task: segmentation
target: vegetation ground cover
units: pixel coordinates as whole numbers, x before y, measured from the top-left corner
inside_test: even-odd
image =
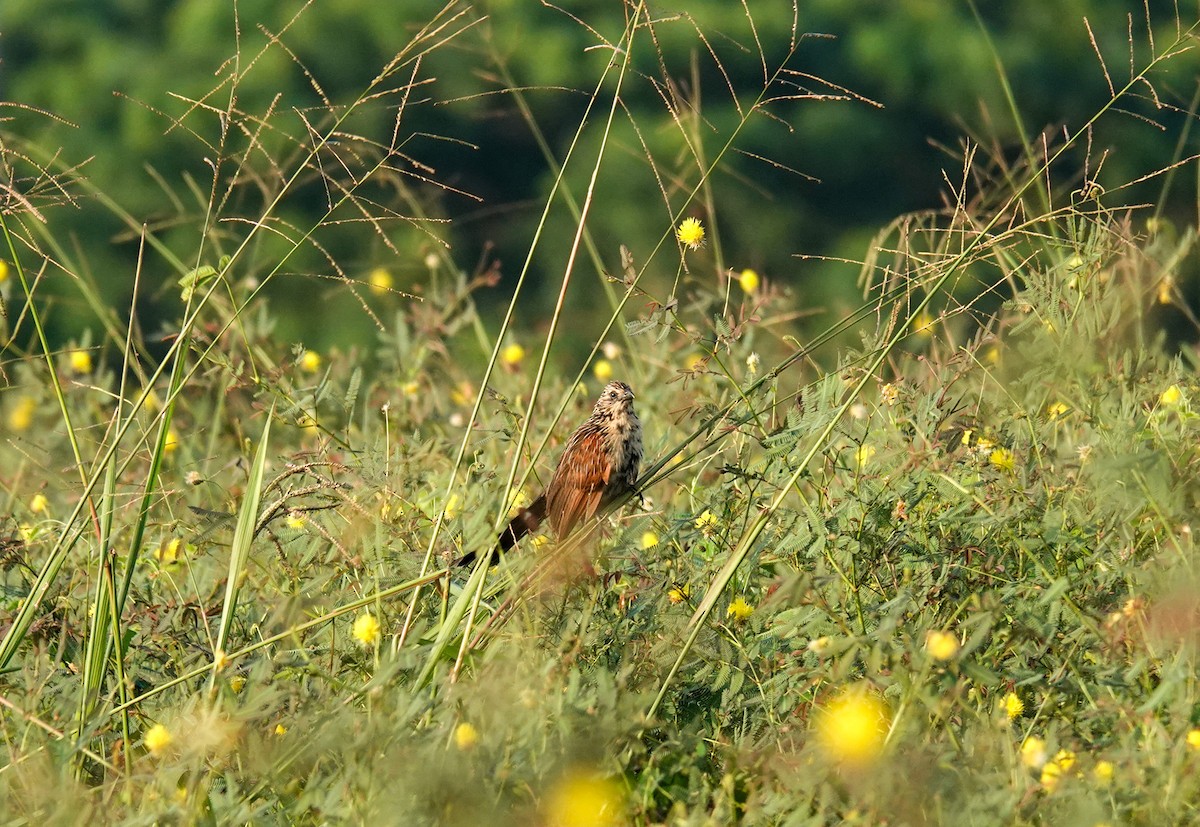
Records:
[[[210,176],[168,185],[174,220],[146,224],[51,149],[23,140],[18,119],[4,133],[0,483],[2,576],[0,811],[8,822],[395,823],[1163,824],[1195,822],[1200,745],[1196,650],[1197,379],[1187,323],[1196,228],[1161,206],[1194,170],[1186,134],[1145,180],[1101,183],[1105,153],[1088,142],[1095,124],[1172,107],[1153,83],[1172,61],[1191,59],[1194,24],[1176,19],[1129,35],[1130,68],[1096,54],[1110,97],[1084,122],[1031,139],[1016,152],[965,140],[941,210],[897,218],[863,254],[858,307],[801,334],[796,319],[814,309],[784,273],[754,271],[723,243],[717,181],[745,123],[792,104],[855,96],[803,75],[798,22],[781,55],[763,50],[748,11],[744,29],[718,41],[683,17],[662,21],[639,4],[603,50],[578,141],[547,167],[584,169],[584,189],[561,177],[544,210],[574,217],[551,316],[521,317],[526,261],[504,316],[480,312],[478,296],[498,289],[499,264],[467,268],[437,236],[436,200],[453,179],[406,151],[423,127],[407,108],[428,83],[423,61],[487,23],[468,6],[450,5],[429,19],[354,101],[242,109],[238,85],[262,55],[288,54],[286,30],[222,64],[213,87],[166,120],[193,137]],[[466,552],[487,549],[510,511],[539,491],[564,439],[611,376],[634,386],[648,449],[640,496],[563,543],[541,535],[494,567],[447,568]],[[637,152],[661,202],[661,242],[645,251],[588,234],[593,188],[612,152]],[[280,340],[267,290],[281,285],[348,296],[375,331],[375,349],[318,349]],[[87,251],[55,232],[55,217],[83,199],[103,202],[140,248],[127,308],[101,301]],[[708,123],[700,98],[661,57],[658,39],[683,30],[719,74],[729,48],[763,63],[760,87],[723,86],[741,114],[737,123]],[[622,87],[653,82],[677,132],[675,151],[661,155],[620,109]],[[356,237],[400,251],[414,233],[427,239],[421,277],[401,286],[385,260],[359,275],[338,256]],[[94,312],[90,333],[62,347],[50,341],[47,323],[64,305]],[[164,330],[142,330],[137,308],[150,300],[177,310]],[[552,349],[566,328],[590,341],[585,359]],[[298,224],[289,202],[317,199],[323,214]],[[1163,188],[1153,203],[1126,199],[1149,181]],[[299,273],[291,262],[316,258],[324,269]]]

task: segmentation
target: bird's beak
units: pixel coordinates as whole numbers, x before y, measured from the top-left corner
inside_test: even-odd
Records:
[[[627,401],[631,401],[635,398],[635,394],[633,392],[631,388],[626,388],[625,393],[625,398]]]

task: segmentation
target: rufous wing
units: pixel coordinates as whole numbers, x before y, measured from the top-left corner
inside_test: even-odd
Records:
[[[579,521],[589,518],[597,511],[608,483],[611,469],[603,435],[597,430],[581,429],[571,440],[562,456],[546,494],[549,519],[558,537],[565,538]]]

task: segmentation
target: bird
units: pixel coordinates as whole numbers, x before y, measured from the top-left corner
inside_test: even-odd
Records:
[[[627,383],[612,380],[603,389],[588,418],[570,437],[545,492],[517,514],[501,532],[491,553],[491,564],[497,562],[501,552],[507,552],[525,535],[538,529],[547,517],[557,537],[563,540],[582,521],[588,520],[621,497],[634,491],[643,454],[641,423],[633,407],[634,393]],[[473,550],[458,560],[456,566],[471,565],[477,555]]]

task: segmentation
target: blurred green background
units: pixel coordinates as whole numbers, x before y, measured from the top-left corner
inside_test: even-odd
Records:
[[[764,64],[753,47],[757,37],[770,70],[786,64],[799,90],[832,95],[845,87],[862,100],[778,100],[743,126],[712,180],[712,211],[692,205],[718,242],[690,260],[694,274],[753,266],[771,283],[794,291],[801,306],[839,312],[859,304],[855,265],[799,257],[863,258],[876,231],[900,213],[943,207],[946,183],[962,180],[961,138],[967,134],[1011,161],[1021,157],[1021,137],[1077,129],[1110,98],[1085,17],[1116,86],[1151,52],[1143,4],[1109,0],[1019,1],[973,5],[939,0],[877,0],[873,2],[749,0],[752,28],[742,4],[725,0],[653,2],[654,38],[641,37],[602,169],[590,222],[606,271],[620,273],[620,244],[643,263],[671,227],[672,212],[699,178],[661,92],[667,77],[701,107],[695,132],[710,162],[739,122],[725,75],[748,108],[744,90],[763,86]],[[245,1],[235,4],[210,0],[7,0],[0,9],[0,137],[7,151],[51,165],[80,166],[95,189],[78,189],[70,201],[44,191],[40,221],[25,218],[26,233],[70,240],[77,264],[115,308],[129,305],[138,243],[96,193],[153,227],[184,263],[194,266],[212,176],[208,146],[221,132],[218,111],[229,103],[228,73],[239,72],[236,109],[272,124],[260,137],[282,170],[299,155],[288,139],[329,121],[322,96],[336,108],[358,97],[414,32],[444,8],[440,3]],[[313,347],[369,345],[378,335],[355,298],[330,277],[330,258],[353,280],[385,266],[399,289],[419,291],[430,274],[428,254],[445,242],[455,266],[469,272],[498,263],[499,283],[481,295],[485,313],[498,315],[510,294],[554,177],[509,89],[518,86],[555,155],[562,160],[611,51],[595,47],[600,37],[617,42],[629,10],[618,2],[573,2],[558,10],[529,0],[452,4],[457,36],[425,57],[402,117],[403,151],[429,184],[410,174],[403,212],[431,219],[395,222],[386,232],[394,250],[376,233],[350,223],[322,228],[320,245],[293,257],[269,293],[280,336]],[[1115,188],[1196,152],[1196,137],[1181,137],[1196,95],[1196,59],[1175,61],[1150,94],[1121,103],[1132,115],[1111,114],[1094,130],[1089,160],[1074,155],[1058,182],[1077,186],[1086,166],[1102,187]],[[552,308],[574,225],[568,210],[558,208],[533,263],[534,288],[522,300],[521,324],[533,328]],[[178,274],[153,257],[144,266],[142,324],[149,334],[179,313]],[[578,322],[568,333],[588,342],[608,315],[592,320],[599,280],[579,276],[568,299]],[[567,181],[581,199],[613,86],[608,81]],[[74,290],[64,290],[50,320],[56,341],[79,336],[93,315]],[[398,102],[393,95],[362,107],[350,125],[357,134],[387,142]],[[281,218],[307,227],[320,217],[327,194],[314,182],[280,205]],[[1165,191],[1165,214],[1181,225],[1195,223],[1195,174],[1189,171]],[[1150,31],[1160,51],[1181,26],[1170,2],[1150,2]],[[1161,200],[1162,176],[1113,194],[1105,206]],[[263,207],[251,185],[236,189],[221,215],[256,217]],[[1010,82],[1021,122],[1006,101],[997,59]],[[788,58],[794,12],[804,38]],[[675,268],[663,257],[657,284],[670,285]],[[272,32],[287,46],[260,51]],[[48,280],[75,278],[48,268]],[[9,179],[32,175],[18,166]]]

